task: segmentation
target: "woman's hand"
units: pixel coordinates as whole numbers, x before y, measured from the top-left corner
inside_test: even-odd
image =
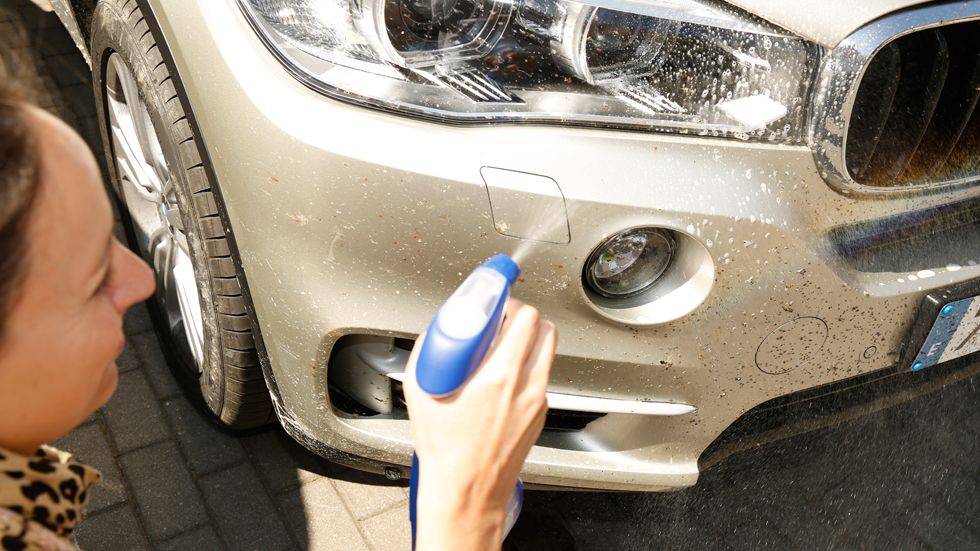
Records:
[[[456,550],[499,549],[503,535],[505,508],[527,454],[543,428],[547,407],[545,393],[556,346],[556,330],[552,323],[541,320],[537,310],[511,298],[506,305],[505,319],[495,343],[479,370],[460,391],[448,398],[433,398],[418,387],[415,377],[415,363],[425,335],[416,344],[407,367],[404,388],[420,469],[420,482],[417,506],[417,547],[420,551],[450,549]]]

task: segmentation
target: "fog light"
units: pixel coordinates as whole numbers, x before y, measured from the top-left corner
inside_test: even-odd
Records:
[[[658,228],[641,228],[627,231],[614,236],[595,249],[586,264],[585,273],[586,282],[591,290],[605,297],[612,298],[624,298],[637,295],[651,287],[664,273],[670,264],[675,246],[674,240],[668,231]]]

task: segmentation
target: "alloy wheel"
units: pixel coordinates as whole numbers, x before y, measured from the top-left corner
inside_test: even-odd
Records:
[[[112,144],[126,207],[129,213],[140,252],[152,265],[157,279],[156,297],[166,315],[171,334],[182,344],[186,344],[197,372],[201,373],[204,345],[203,314],[186,233],[184,229],[174,182],[150,117],[131,72],[119,54],[113,52],[108,59],[106,71],[106,94]]]

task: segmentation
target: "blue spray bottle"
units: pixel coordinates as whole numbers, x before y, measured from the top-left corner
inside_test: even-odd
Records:
[[[418,384],[424,391],[436,397],[447,397],[459,390],[480,367],[501,326],[504,308],[511,287],[520,273],[518,265],[508,256],[496,255],[474,270],[439,310],[428,327],[424,342],[417,358],[415,373]],[[410,483],[410,517],[413,549],[415,549],[417,504],[419,477],[418,456],[413,454]],[[515,523],[523,505],[523,485],[519,480],[507,504],[504,537]]]

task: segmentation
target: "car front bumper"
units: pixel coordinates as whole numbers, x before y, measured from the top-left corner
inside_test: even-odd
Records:
[[[840,244],[891,219],[970,196],[971,189],[953,195],[864,200],[834,193],[817,172],[810,148],[660,134],[539,126],[448,126],[365,109],[325,98],[296,81],[263,46],[231,0],[149,0],[177,67],[220,187],[277,387],[276,403],[292,429],[327,447],[387,464],[406,466],[412,457],[408,421],[397,416],[357,417],[334,409],[328,394],[328,361],[338,340],[349,334],[415,338],[438,307],[473,267],[495,253],[529,249],[514,296],[539,308],[559,328],[559,347],[549,392],[622,401],[680,403],[697,407],[692,413],[673,416],[609,413],[578,432],[545,433],[531,452],[521,477],[534,485],[661,491],[695,484],[700,454],[743,413],[772,398],[895,365],[921,298],[929,290],[980,276],[975,245],[959,230],[949,230],[945,249],[923,259],[883,249],[874,263]],[[710,294],[695,311],[669,323],[643,327],[611,322],[592,308],[582,285],[582,268],[592,249],[612,234],[634,226],[664,226],[691,238],[707,251],[713,273]],[[548,177],[559,185],[566,209],[570,243],[523,242],[497,232],[482,171],[485,166]]]

